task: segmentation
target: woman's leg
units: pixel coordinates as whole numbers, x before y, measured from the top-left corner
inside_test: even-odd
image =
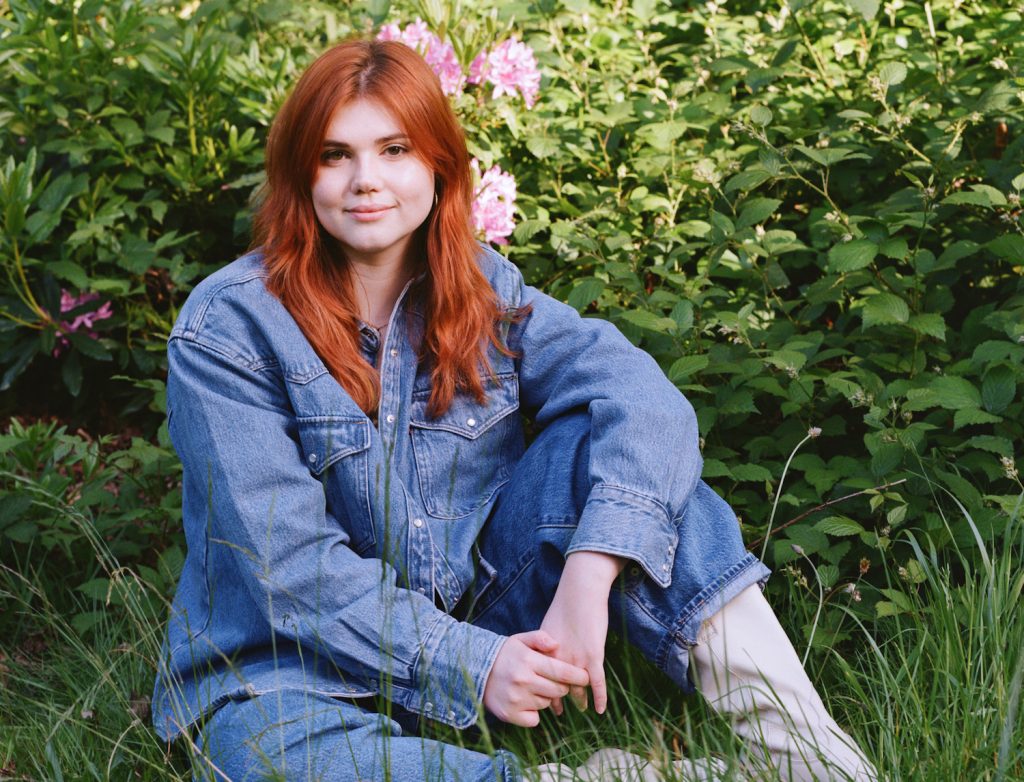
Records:
[[[367,711],[350,702],[306,692],[289,690],[269,693],[241,701],[230,702],[207,719],[197,738],[197,749],[193,761],[195,779],[210,782],[252,782],[268,780],[287,782],[379,782],[386,780],[424,780],[430,782],[509,782],[519,778],[515,758],[502,750],[492,756],[436,741],[403,735],[399,725],[382,714]]]
[[[589,417],[584,413],[562,417],[543,430],[516,467],[480,537],[481,572],[467,601],[470,621],[506,634],[538,628],[553,597],[569,545],[588,494]],[[609,598],[610,625],[688,693],[694,690],[689,669],[691,650],[700,658],[699,639],[702,629],[736,598],[767,578],[768,570],[744,548],[736,518],[726,502],[701,481],[675,522],[678,534],[669,587],[662,587],[635,565],[629,565]],[[795,652],[782,632],[756,647],[757,661],[764,672],[766,660]],[[715,707],[745,714],[743,724],[755,722],[765,702],[716,699]],[[759,740],[753,732],[737,728],[744,738]],[[779,767],[785,779],[805,779],[809,777],[787,776],[789,770]],[[770,758],[778,762],[785,758],[768,748]]]
[[[690,652],[698,688],[714,709],[731,720],[734,730],[748,742],[755,753],[761,752],[771,766],[780,769],[783,778],[802,782],[814,780],[853,780],[867,782],[877,779],[877,774],[854,742],[833,720],[806,674],[793,647],[759,588],[751,585],[704,623],[697,644]]]

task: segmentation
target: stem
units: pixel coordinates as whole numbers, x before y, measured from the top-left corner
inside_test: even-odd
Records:
[[[767,546],[767,540],[770,535],[779,532],[817,512],[849,499],[857,497],[872,491],[880,491],[906,482],[906,478],[899,480],[859,491],[823,503],[803,513],[772,531],[769,523],[769,530],[764,538],[756,540],[748,546],[748,550],[752,550],[757,544],[763,541]]]
[[[807,646],[801,664],[802,667],[806,667],[807,662],[824,602],[824,589],[816,567],[807,555],[801,550],[799,553],[809,564],[815,576],[819,594],[818,603],[808,640]]]
[[[771,534],[772,527],[777,508],[782,491],[783,484],[791,462],[797,452],[804,443],[811,439],[811,435],[809,433],[798,443],[789,456],[783,470],[777,490],[769,520],[766,533],[763,539],[764,544],[759,558],[763,560],[765,556],[768,540]]]

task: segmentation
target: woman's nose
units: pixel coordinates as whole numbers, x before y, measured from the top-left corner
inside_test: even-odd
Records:
[[[379,190],[380,180],[378,163],[373,156],[356,156],[353,160],[353,168],[352,189],[356,192],[367,192]]]

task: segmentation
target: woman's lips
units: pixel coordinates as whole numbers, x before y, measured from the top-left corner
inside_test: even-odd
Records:
[[[385,206],[361,206],[347,210],[354,219],[360,222],[371,222],[381,219],[392,208]]]

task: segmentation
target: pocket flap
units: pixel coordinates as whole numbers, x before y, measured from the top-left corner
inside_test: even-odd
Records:
[[[497,376],[498,384],[488,383],[486,387],[486,401],[481,405],[470,395],[463,393],[456,394],[448,410],[438,418],[430,418],[427,413],[429,391],[414,392],[410,418],[412,426],[423,429],[447,431],[471,439],[476,439],[498,421],[519,408],[519,388],[517,372]]]
[[[315,475],[319,475],[338,460],[345,457],[368,449],[370,444],[369,420],[364,419],[318,416],[297,419],[300,440],[309,468]]]

